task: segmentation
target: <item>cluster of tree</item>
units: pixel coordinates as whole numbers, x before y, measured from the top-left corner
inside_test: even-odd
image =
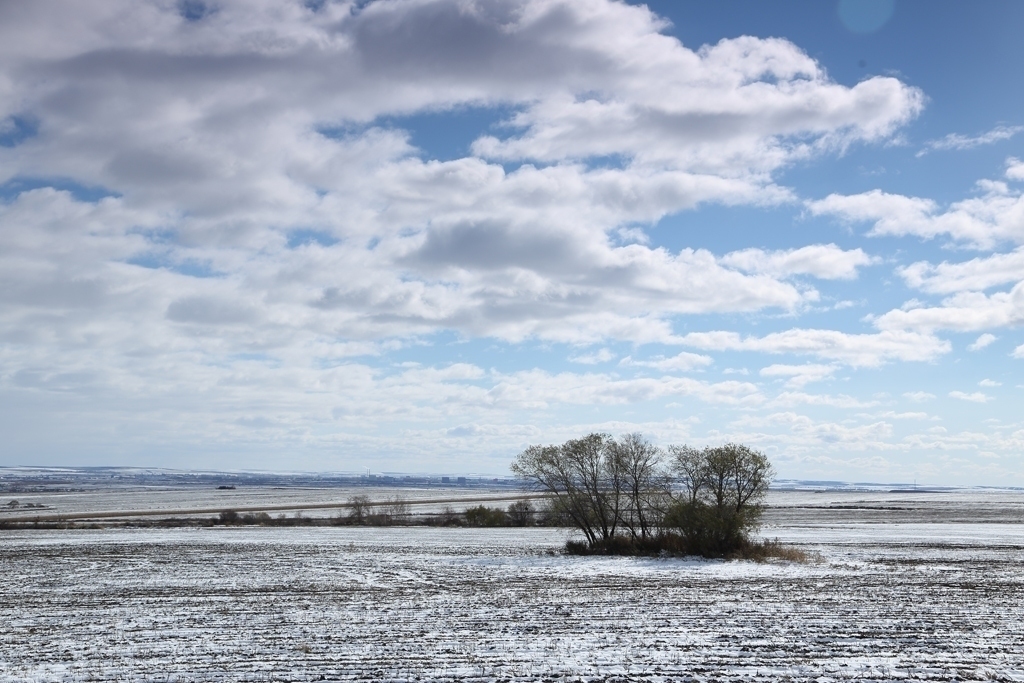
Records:
[[[408,523],[411,514],[409,503],[398,495],[380,503],[373,503],[366,495],[356,495],[348,499],[348,513],[347,518],[337,518],[337,522],[357,525],[388,526]]]
[[[347,518],[339,519],[340,523],[359,525],[420,524],[435,526],[464,526],[483,527],[526,526],[534,523],[534,509],[528,500],[515,501],[505,509],[490,507],[481,504],[467,509],[461,513],[457,512],[450,506],[446,506],[440,513],[412,517],[408,511],[408,504],[398,498],[394,498],[382,504],[374,504],[365,496],[355,496],[349,499],[349,513]]]
[[[319,521],[315,518],[305,517],[298,513],[290,517],[283,514],[273,517],[266,512],[240,513],[234,510],[225,510],[210,521],[211,525],[237,526],[248,525],[271,526],[314,526]],[[163,520],[161,526],[174,526],[174,519]]]
[[[504,510],[500,508],[480,505],[466,509],[461,518],[467,526],[482,527],[525,527],[535,523],[533,506],[526,500],[520,500],[512,503]]]
[[[586,542],[568,546],[577,552],[628,553],[655,553],[664,551],[722,557],[740,551],[750,543],[749,533],[757,528],[774,469],[764,454],[738,444],[696,449],[686,446],[657,447],[638,433],[627,434],[618,439],[595,433],[557,445],[531,446],[517,456],[510,469],[535,488],[548,493],[553,511],[582,532]]]

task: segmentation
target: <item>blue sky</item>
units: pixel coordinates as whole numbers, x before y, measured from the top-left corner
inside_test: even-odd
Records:
[[[233,469],[506,473],[509,460],[528,444],[558,442],[584,433],[641,431],[659,444],[743,442],[767,452],[784,478],[1024,486],[1024,423],[1018,415],[1024,384],[1024,88],[1020,87],[1022,5],[1011,2],[660,2],[644,5],[594,0],[399,0],[311,5],[291,0],[224,2],[93,2],[5,5],[0,14],[0,465],[122,465]]]

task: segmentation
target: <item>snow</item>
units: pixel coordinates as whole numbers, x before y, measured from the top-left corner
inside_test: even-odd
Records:
[[[44,530],[0,531],[0,681],[305,681],[309,680],[466,681],[635,680],[651,681],[1024,680],[1024,524],[980,521],[996,514],[974,514],[966,504],[944,522],[864,522],[873,512],[795,507],[764,533],[816,554],[818,560],[804,564],[561,556],[558,552],[568,533],[555,529],[350,528],[346,527]],[[948,505],[942,498],[920,503],[911,518],[929,517],[920,509]]]

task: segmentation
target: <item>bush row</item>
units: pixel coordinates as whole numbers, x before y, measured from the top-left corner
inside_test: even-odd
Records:
[[[537,511],[528,500],[515,501],[505,509],[480,505],[468,508],[463,512],[456,512],[451,506],[447,506],[438,514],[412,515],[408,502],[398,497],[374,504],[365,496],[355,496],[349,499],[347,512],[328,518],[305,517],[298,513],[290,517],[282,514],[275,517],[265,512],[253,513],[242,513],[232,510],[225,510],[216,517],[208,520],[180,520],[185,525],[252,526],[378,526],[407,525],[487,527],[521,527],[537,525],[561,525],[562,518],[545,510]],[[164,524],[154,522],[146,525],[164,525],[179,520],[161,520]]]

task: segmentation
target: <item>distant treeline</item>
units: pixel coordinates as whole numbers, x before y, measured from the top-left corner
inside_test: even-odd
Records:
[[[385,526],[412,525],[454,527],[462,526],[475,527],[522,527],[535,525],[562,526],[564,521],[560,516],[541,510],[537,511],[528,500],[515,501],[506,508],[490,507],[481,504],[459,512],[447,505],[438,513],[412,514],[409,502],[400,496],[395,496],[384,501],[374,502],[366,495],[356,495],[348,499],[346,513],[331,517],[306,517],[298,513],[292,516],[281,515],[273,516],[265,512],[251,513],[239,513],[233,510],[226,510],[206,522],[208,526]]]
[[[266,512],[244,512],[228,509],[213,517],[140,518],[114,522],[104,522],[103,527],[117,526],[143,528],[207,527],[222,526],[306,527],[321,526],[412,526],[481,527],[567,526],[565,517],[551,509],[536,509],[529,500],[514,501],[505,508],[477,505],[459,512],[449,505],[437,513],[416,514],[412,512],[409,501],[397,495],[377,503],[364,495],[354,495],[347,500],[345,513],[330,517],[309,517],[301,513],[272,515]],[[95,522],[53,521],[0,521],[0,529],[32,528],[41,529],[100,528]]]

